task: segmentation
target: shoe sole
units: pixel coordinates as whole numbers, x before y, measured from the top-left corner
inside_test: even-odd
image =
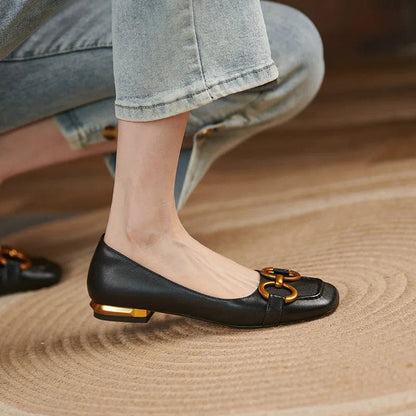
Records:
[[[120,322],[141,323],[147,323],[155,312],[144,309],[119,307],[99,304],[91,300],[90,305],[94,312],[94,317],[103,320]],[[175,314],[177,315],[202,321],[222,325],[228,327],[245,329],[258,328],[264,328],[290,324],[306,322],[322,318],[330,315],[338,308],[339,301],[337,301],[326,313],[319,316],[315,316],[307,319],[289,322],[283,322],[276,325],[276,324],[254,326],[242,326],[222,323],[198,317],[182,314]]]

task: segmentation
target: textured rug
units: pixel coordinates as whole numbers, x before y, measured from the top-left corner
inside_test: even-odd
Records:
[[[40,291],[7,296],[0,298],[0,414],[18,416],[101,415],[233,415],[246,416],[277,415],[408,416],[416,414],[416,271],[416,145],[411,138],[415,125],[403,125],[399,141],[386,134],[384,125],[377,129],[313,136],[301,134],[288,141],[278,141],[273,130],[248,142],[216,162],[189,200],[181,214],[185,226],[192,235],[211,248],[249,267],[290,267],[306,275],[320,277],[336,285],[340,292],[340,306],[333,315],[318,320],[289,326],[251,330],[234,329],[182,317],[157,313],[144,325],[100,321],[92,317],[85,282],[90,257],[105,226],[108,209],[96,209],[87,214],[39,225],[9,236],[7,242],[29,253],[47,256],[63,265],[64,277],[60,284]]]

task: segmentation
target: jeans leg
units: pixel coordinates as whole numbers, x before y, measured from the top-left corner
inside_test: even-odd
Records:
[[[148,121],[167,117],[197,108],[227,95],[262,85],[277,78],[278,70],[270,54],[270,47],[259,0],[113,0],[112,21],[114,68],[116,92],[115,111],[119,119],[137,121]]]
[[[18,1],[2,0],[0,3],[0,61],[27,39],[34,32],[52,16],[56,13],[67,3],[72,0],[22,0]]]
[[[31,122],[91,103],[113,97],[115,93],[112,58],[111,37],[111,2],[107,0],[90,0],[86,2],[79,0],[74,0],[69,2],[43,24],[23,43],[0,62],[0,133],[19,127]],[[43,0],[39,6],[44,5],[47,0]],[[69,143],[74,147],[76,143]],[[35,7],[32,1],[31,8]]]
[[[101,131],[108,126],[117,127],[118,121],[115,115],[114,108],[114,97],[98,101],[63,112],[55,115],[54,119],[71,148],[77,149],[106,140]]]

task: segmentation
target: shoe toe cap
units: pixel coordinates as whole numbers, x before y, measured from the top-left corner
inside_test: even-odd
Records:
[[[322,282],[322,289],[318,297],[308,297],[297,300],[287,306],[286,314],[283,314],[282,318],[282,323],[287,323],[305,321],[316,319],[330,314],[335,311],[339,303],[339,292],[335,286],[326,282]]]
[[[339,303],[339,292],[335,286],[327,282],[323,282],[323,288],[322,295],[320,299],[320,309],[323,314],[328,314],[333,312],[337,307]]]

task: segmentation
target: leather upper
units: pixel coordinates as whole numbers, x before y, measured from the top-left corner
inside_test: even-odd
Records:
[[[290,304],[285,304],[283,297],[289,293],[285,288],[267,287],[270,294],[268,301],[262,297],[257,289],[247,297],[226,299],[209,296],[185,287],[162,276],[137,263],[105,244],[103,234],[99,241],[90,264],[87,283],[89,295],[93,301],[99,304],[130,308],[145,309],[166,313],[188,316],[233,326],[253,326],[257,327],[274,325],[281,323],[310,319],[326,313],[335,308],[338,303],[338,292],[334,287],[317,278],[303,277],[299,280],[291,283],[299,292],[298,298]],[[259,272],[259,282],[270,281]]]
[[[60,280],[62,272],[59,265],[42,257],[31,258],[32,264],[30,268],[23,270],[21,270],[19,261],[14,259],[8,259],[6,265],[0,265],[0,294],[7,294],[20,291],[33,290],[52,285],[56,283]]]

